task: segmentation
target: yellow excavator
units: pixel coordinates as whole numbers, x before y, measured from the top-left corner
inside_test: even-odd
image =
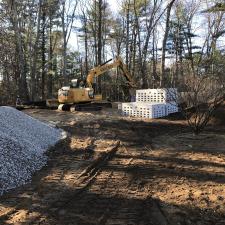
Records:
[[[126,79],[126,83],[130,91],[131,95],[133,95],[133,91],[136,86],[128,70],[126,65],[122,61],[121,57],[117,56],[114,60],[109,60],[103,64],[96,67],[91,70],[87,76],[86,81],[84,82],[78,79],[74,79],[71,81],[71,85],[67,87],[63,87],[58,90],[58,99],[59,105],[58,109],[61,110],[79,111],[86,110],[100,110],[104,105],[107,106],[111,103],[102,101],[102,95],[95,95],[94,92],[93,85],[95,78],[101,75],[107,71],[113,68],[119,68],[122,70],[123,74]]]

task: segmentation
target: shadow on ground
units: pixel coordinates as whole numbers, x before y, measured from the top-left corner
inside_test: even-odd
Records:
[[[44,168],[35,175],[31,183],[12,191],[0,197],[0,224],[48,224],[107,225],[198,225],[220,225],[225,224],[224,208],[217,208],[213,205],[201,207],[191,197],[184,202],[173,203],[174,199],[164,200],[160,197],[156,197],[156,193],[160,192],[167,193],[169,187],[177,183],[178,186],[186,182],[193,182],[198,186],[209,182],[216,187],[225,184],[224,163],[201,159],[194,160],[180,157],[180,151],[159,149],[154,146],[153,139],[159,136],[173,136],[178,133],[190,131],[188,127],[182,123],[177,124],[166,121],[148,123],[143,121],[115,120],[104,120],[98,119],[91,122],[78,121],[75,126],[62,124],[62,127],[72,135],[48,152],[49,160],[48,166]],[[120,140],[122,145],[115,157],[100,169],[92,181],[85,185],[89,179],[88,174],[80,184],[79,175],[101,154],[96,151],[96,143],[92,141],[83,147],[78,147],[71,145],[73,138],[85,141],[89,138],[96,140],[101,139]],[[216,173],[204,170],[204,168],[217,168],[220,172]],[[182,154],[191,154],[193,150],[185,149]],[[197,154],[211,152],[207,151],[196,150]],[[221,206],[225,204],[223,199],[217,204]],[[220,152],[220,157],[225,159],[225,154]],[[147,150],[143,148],[147,145]],[[223,189],[224,185],[219,187]]]

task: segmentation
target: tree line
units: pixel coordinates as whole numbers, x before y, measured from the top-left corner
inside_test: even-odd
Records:
[[[132,76],[140,88],[176,87],[182,92],[198,92],[204,82],[206,92],[211,84],[211,89],[223,90],[225,63],[223,37],[225,28],[224,5],[213,0],[202,1],[198,0],[127,0],[117,1],[118,11],[113,13],[108,0],[0,0],[0,44],[1,48],[0,57],[0,104],[13,104],[18,96],[25,101],[36,101],[56,97],[57,91],[62,85],[68,85],[71,78],[78,78],[85,79],[90,69],[107,61],[109,57],[122,56]],[[123,100],[124,96],[123,87],[123,78],[118,70],[110,71],[96,80],[96,91],[113,100]],[[193,79],[199,82],[193,83]]]

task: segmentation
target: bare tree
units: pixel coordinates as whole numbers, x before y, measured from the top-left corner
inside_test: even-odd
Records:
[[[28,100],[29,98],[27,83],[26,76],[26,60],[23,45],[21,30],[22,30],[21,23],[20,21],[19,23],[19,16],[18,18],[19,13],[18,8],[18,4],[16,1],[12,0],[8,0],[8,10],[13,27],[16,43],[16,47],[18,51],[18,59],[17,57],[20,72],[19,87],[18,93],[24,100]]]
[[[186,77],[184,85],[185,85],[185,92],[182,92],[179,96],[179,101],[183,103],[182,107],[182,111],[186,119],[194,134],[197,135],[206,127],[212,116],[216,108],[224,101],[225,93],[225,82],[218,77],[214,76],[204,75],[195,76],[191,75],[193,76]]]
[[[38,9],[36,30],[37,30],[35,39],[34,46],[32,50],[31,74],[31,99],[33,102],[36,98],[37,91],[36,88],[36,76],[37,66],[38,48],[38,43],[40,36],[40,28],[41,16],[41,12],[42,0],[40,0],[38,5]]]
[[[72,30],[73,24],[75,20],[75,15],[78,3],[78,0],[72,1],[74,0],[61,0],[61,20],[62,24],[63,42],[63,69],[62,73],[65,78],[66,74],[66,71],[67,63],[66,59],[67,55],[67,47],[68,43]]]
[[[168,38],[170,19],[171,11],[172,7],[176,0],[171,0],[167,7],[166,16],[165,32],[164,35],[162,45],[162,49],[161,66],[161,70],[160,83],[160,87],[163,87],[164,85],[165,68],[165,60],[166,46],[167,38]]]

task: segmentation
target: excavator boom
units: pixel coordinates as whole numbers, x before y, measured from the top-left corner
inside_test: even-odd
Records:
[[[88,87],[92,87],[92,85],[94,82],[94,78],[99,76],[100,75],[113,68],[115,68],[119,67],[123,72],[123,74],[127,81],[130,87],[135,87],[135,85],[126,66],[123,62],[121,58],[117,56],[115,60],[111,63],[107,63],[113,60],[108,60],[107,62],[92,69],[89,73],[86,80],[87,84]]]

